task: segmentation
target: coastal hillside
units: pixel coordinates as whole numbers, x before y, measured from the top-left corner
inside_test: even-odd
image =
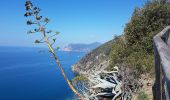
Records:
[[[14,0],[1,0],[1,10],[3,11],[0,17],[1,26],[0,39],[0,100],[170,100],[170,0],[128,0],[124,1],[120,0],[96,0],[21,0],[19,3]]]
[[[150,77],[154,76],[154,71],[153,56],[154,58],[153,51],[153,38],[156,34],[162,30],[168,25],[170,25],[170,9],[170,5],[168,2],[158,1],[151,1],[153,2],[148,2],[141,8],[136,8],[133,13],[131,19],[126,25],[124,29],[124,33],[122,36],[118,36],[116,37],[112,40],[106,43],[89,53],[87,55],[74,65],[73,70],[78,71],[87,71],[94,68],[99,67],[99,68],[103,66],[103,67],[107,66],[112,69],[115,65],[119,65],[119,67],[125,66],[126,68],[130,68],[135,73],[133,73],[136,79],[140,78],[142,74],[149,74]]]
[[[78,62],[73,66],[73,71],[81,73],[81,72],[88,71],[90,72],[91,70],[97,68],[95,67],[102,66],[100,67],[104,66],[108,66],[109,62],[109,56],[112,46],[112,45],[114,42],[114,40],[111,40],[107,42],[98,47],[90,52],[85,56]]]
[[[153,37],[167,26],[170,25],[170,6],[169,2],[163,1],[149,1],[141,8],[137,7],[134,11],[130,20],[126,25],[124,29],[124,34],[121,36],[116,37],[112,40],[106,43],[89,53],[83,58],[73,66],[73,71],[77,72],[81,75],[82,74],[87,77],[90,81],[92,76],[94,80],[95,80],[97,76],[100,82],[100,78],[105,79],[104,84],[107,80],[108,82],[108,77],[105,77],[111,74],[106,71],[111,71],[116,72],[111,69],[119,69],[116,77],[112,72],[114,79],[117,77],[114,81],[113,84],[116,81],[120,81],[121,83],[122,90],[121,97],[124,97],[124,92],[130,99],[135,100],[152,100],[152,89],[154,78],[154,65],[153,60],[154,62],[153,56],[154,58],[153,47]],[[109,91],[105,88],[103,88],[99,91],[103,94],[103,90],[108,92],[106,94],[108,95],[108,93],[114,95],[113,97],[118,94],[116,93],[118,92],[114,93],[116,94],[109,92],[111,89],[111,91],[115,91],[117,90],[113,87],[111,87]],[[103,73],[106,74],[107,72],[107,75],[103,75]],[[95,74],[93,75],[87,75],[89,74]],[[100,84],[101,88],[102,87],[103,83],[102,85]],[[109,82],[111,82],[110,80],[109,78]],[[93,83],[93,81],[90,82]]]

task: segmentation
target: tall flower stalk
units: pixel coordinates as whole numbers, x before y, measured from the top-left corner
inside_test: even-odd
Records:
[[[67,83],[70,88],[78,98],[83,98],[83,96],[79,93],[78,93],[69,80],[64,71],[57,56],[54,51],[53,46],[53,45],[56,41],[56,38],[53,38],[60,33],[58,32],[54,32],[56,33],[52,34],[53,32],[51,30],[47,30],[46,27],[46,26],[49,22],[49,19],[48,18],[44,18],[39,14],[41,10],[39,9],[41,8],[35,7],[34,7],[31,1],[27,1],[25,2],[26,12],[24,16],[27,17],[32,17],[32,20],[28,20],[27,23],[27,25],[35,25],[38,27],[33,30],[28,31],[28,34],[39,33],[41,33],[42,37],[41,39],[37,40],[35,40],[35,43],[45,43],[49,49],[49,51],[52,55],[55,61],[55,62],[57,65],[63,76]],[[58,46],[57,49],[59,49]],[[50,35],[51,34],[53,35]]]

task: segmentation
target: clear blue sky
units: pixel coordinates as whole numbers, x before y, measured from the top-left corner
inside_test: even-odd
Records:
[[[130,19],[132,13],[135,7],[141,7],[145,2],[145,0],[32,0],[33,4],[39,6],[42,10],[42,14],[47,17],[52,21],[49,24],[49,28],[55,31],[59,31],[60,33],[59,37],[57,38],[58,42],[57,42],[61,47],[69,43],[84,43],[101,42],[103,43],[113,38],[114,35],[119,35],[123,33],[123,29],[125,25]],[[28,46],[30,47],[35,46],[34,41],[39,35],[26,35],[27,31],[32,28],[25,25],[26,19],[24,16],[25,10],[24,4],[25,0],[1,0],[0,5],[0,46]]]

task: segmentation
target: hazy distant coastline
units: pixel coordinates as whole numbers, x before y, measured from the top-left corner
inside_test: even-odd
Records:
[[[89,52],[101,45],[102,44],[98,42],[94,42],[94,43],[87,44],[83,44],[79,43],[70,44],[62,48],[61,51],[67,51],[80,52]]]

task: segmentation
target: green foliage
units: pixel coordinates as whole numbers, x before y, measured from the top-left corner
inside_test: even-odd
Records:
[[[154,70],[151,71],[152,68],[153,70],[153,55],[146,54],[145,52],[140,51],[138,52],[132,52],[127,58],[125,62],[127,66],[130,66],[138,71],[138,75],[142,74],[143,73],[150,73]]]
[[[72,82],[79,81],[87,81],[88,80],[87,77],[84,76],[84,75],[80,75],[75,77],[72,79]]]
[[[116,37],[118,38],[114,40],[116,41],[113,43],[111,54],[110,57],[112,60],[112,65],[114,65],[118,63],[121,63],[123,60],[124,59],[126,58],[126,54],[123,52],[126,52],[126,48],[124,43],[121,37]]]
[[[124,31],[125,33],[125,37],[127,41],[129,46],[138,45],[144,50],[149,53],[152,53],[152,40],[153,36],[163,29],[165,26],[170,25],[170,5],[166,3],[164,4],[155,1],[153,2],[147,3],[142,9],[136,8],[134,12],[130,22],[126,25],[126,27]]]
[[[148,95],[144,92],[140,92],[137,98],[139,100],[149,100]]]
[[[125,28],[124,31],[124,35],[117,38],[116,38],[114,43],[113,44],[112,50],[110,54],[111,64],[111,66],[114,66],[116,64],[120,64],[122,63],[128,66],[129,67],[133,68],[138,71],[139,74],[146,72],[153,72],[153,40],[153,36],[157,34],[159,32],[164,28],[169,25],[170,25],[170,4],[161,2],[159,1],[153,1],[145,4],[143,8],[137,8],[135,9],[133,14],[129,23],[127,23]]]

